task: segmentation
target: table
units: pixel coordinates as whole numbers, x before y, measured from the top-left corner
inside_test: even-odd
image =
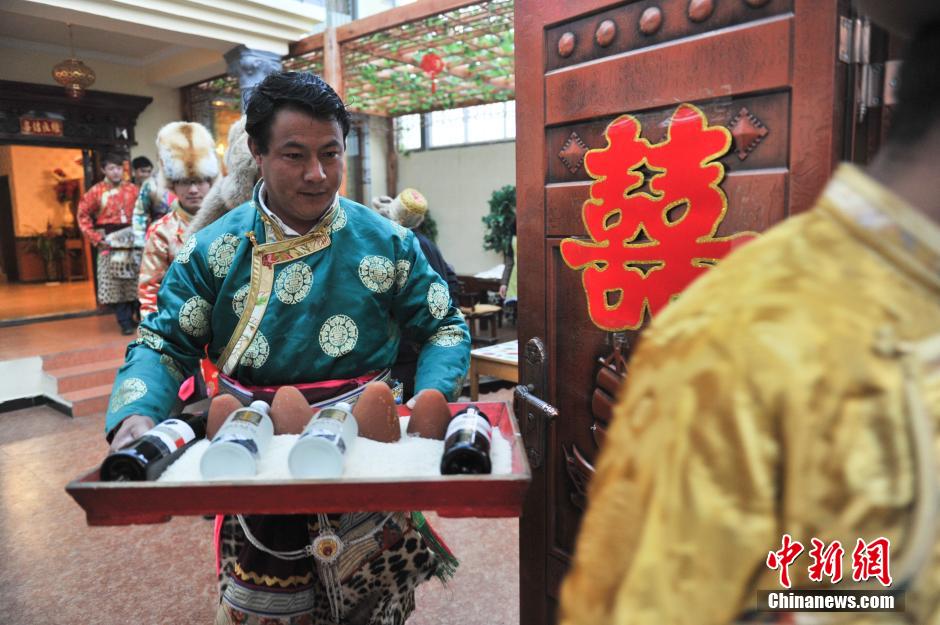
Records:
[[[477,401],[479,393],[479,375],[488,375],[512,382],[518,382],[518,340],[507,342],[471,350],[470,371],[470,395],[471,401]]]

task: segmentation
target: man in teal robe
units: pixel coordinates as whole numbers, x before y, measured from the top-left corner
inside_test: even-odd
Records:
[[[180,381],[195,373],[204,354],[234,383],[250,389],[360,377],[388,368],[395,362],[402,335],[421,343],[415,390],[436,389],[455,400],[469,365],[470,336],[465,321],[450,300],[447,285],[429,265],[413,233],[365,207],[338,196],[344,170],[343,156],[349,125],[348,112],[331,88],[316,76],[289,72],[270,75],[255,89],[247,109],[249,145],[262,173],[251,200],[187,239],[166,274],[158,298],[158,311],[144,319],[116,379],[106,418],[106,431],[114,449],[123,447],[173,412]],[[276,594],[291,592],[296,596],[282,612],[265,612],[267,589],[239,579],[237,591],[220,609],[220,622],[257,618],[273,622],[309,615],[327,620],[325,589],[301,575],[315,564],[309,559],[292,564],[274,562],[271,569],[252,571],[279,581]],[[373,596],[346,595],[349,585],[343,582],[343,607],[331,598],[329,610],[351,610],[366,623],[396,623],[413,609],[413,587],[434,573],[434,556],[413,556],[426,550],[409,517],[384,518],[385,530],[376,534],[387,543],[388,533],[400,535],[416,565],[406,583],[378,584]],[[344,521],[319,517],[308,526],[312,536]],[[297,535],[296,523],[284,525],[283,517],[261,529],[271,536],[272,529]],[[372,566],[354,574],[376,576]],[[379,542],[378,554],[390,547]],[[257,564],[255,552],[246,562]]]

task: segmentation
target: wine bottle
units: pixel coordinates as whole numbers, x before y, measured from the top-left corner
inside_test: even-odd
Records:
[[[164,420],[128,446],[107,456],[102,464],[100,473],[102,481],[140,481],[157,479],[168,466],[196,441],[205,437],[206,433],[207,414],[203,412],[198,414],[184,414],[179,417]]]
[[[270,445],[274,432],[273,423],[269,414],[270,408],[266,402],[258,400],[253,402],[247,407],[240,407],[231,413],[216,433],[202,457],[200,461],[200,471],[203,479],[234,478],[249,478],[257,475],[257,462]]]
[[[349,403],[339,402],[331,406],[321,409],[310,421],[289,452],[288,464],[292,477],[306,479],[323,479],[340,477],[343,472],[345,454],[358,435],[358,424]]]
[[[448,426],[445,436],[444,450],[441,462],[441,474],[485,474],[491,472],[490,450],[492,431],[492,427],[488,417],[473,404],[455,415]]]

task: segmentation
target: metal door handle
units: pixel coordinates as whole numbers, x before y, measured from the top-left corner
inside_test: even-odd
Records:
[[[514,395],[515,413],[520,418],[525,450],[532,468],[537,470],[543,463],[545,454],[546,442],[549,424],[559,415],[556,408],[532,394],[526,386],[521,385],[516,387]]]

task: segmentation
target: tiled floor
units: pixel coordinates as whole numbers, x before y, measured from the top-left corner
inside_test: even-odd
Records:
[[[93,310],[96,308],[94,286],[91,280],[71,282],[30,283],[29,284],[9,283],[0,284],[0,320],[16,319]]]
[[[0,361],[73,350],[90,348],[117,341],[128,342],[136,337],[122,336],[113,314],[81,318],[37,323],[25,325],[0,328]]]
[[[97,464],[107,451],[103,436],[103,417],[69,418],[47,407],[37,407],[0,414],[0,601],[4,622],[19,625],[79,624],[84,625],[211,624],[216,603],[211,538],[212,523],[199,517],[178,518],[161,525],[88,528],[82,509],[64,492],[66,483]],[[409,624],[511,625],[518,622],[518,520],[436,519],[431,520],[463,562],[455,579],[445,588],[434,580],[419,588],[416,612]],[[111,317],[95,317],[0,329],[0,360],[86,347],[121,338]],[[511,395],[507,388],[481,400],[503,400]]]

